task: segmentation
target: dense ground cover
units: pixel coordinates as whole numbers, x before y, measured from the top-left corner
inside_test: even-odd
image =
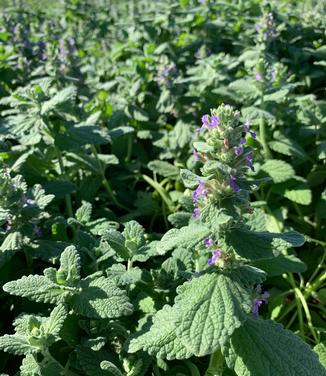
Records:
[[[289,1],[194,1],[87,1],[69,0],[50,8],[45,1],[3,6],[0,21],[0,249],[0,373],[11,375],[134,375],[223,376],[230,375],[310,376],[326,375],[326,275],[325,271],[326,243],[326,117],[325,86],[326,79],[325,8],[323,2]]]

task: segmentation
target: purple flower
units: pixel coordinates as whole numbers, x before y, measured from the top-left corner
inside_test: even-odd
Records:
[[[193,153],[193,157],[195,161],[198,161],[199,159],[199,155],[196,149],[194,149]]]
[[[240,188],[239,187],[236,182],[236,178],[232,175],[230,175],[229,181],[229,185],[230,185],[234,192],[238,192]]]
[[[251,137],[255,139],[257,137],[255,133],[249,130],[250,123],[250,119],[251,118],[247,117],[244,124],[243,125],[244,130],[245,132],[250,134],[251,136]]]
[[[254,157],[250,154],[246,156],[245,159],[247,166],[253,171],[255,171],[255,169],[252,163],[253,158]]]
[[[241,138],[241,143],[242,145],[246,143],[246,138],[244,137]]]
[[[196,189],[193,193],[192,195],[193,201],[196,205],[197,204],[200,198],[203,197],[207,197],[208,193],[208,190],[206,189],[204,181],[200,180],[199,183],[198,187]]]
[[[258,72],[257,72],[255,76],[255,79],[258,81],[260,81],[262,78],[261,74]]]
[[[234,148],[234,151],[236,156],[240,156],[243,152],[244,150],[243,146],[238,146]]]
[[[277,70],[274,66],[274,68],[272,68],[271,73],[271,81],[275,81],[277,72]]]
[[[257,285],[256,290],[256,292],[259,296],[253,300],[252,307],[252,318],[256,320],[258,319],[259,315],[259,308],[263,303],[267,304],[268,303],[269,293],[266,291],[263,293],[262,294],[261,285]]]
[[[260,28],[260,26],[261,25],[257,24],[255,26],[256,31],[259,32]]]
[[[218,117],[214,115],[211,116],[211,122],[208,124],[210,127],[214,127],[213,128],[218,126],[220,123],[220,121]]]
[[[199,219],[200,213],[200,212],[199,208],[195,208],[193,212],[193,218],[195,219]]]
[[[213,246],[214,242],[212,239],[206,238],[206,240],[205,238],[203,242],[204,244],[204,245],[208,247]]]
[[[221,251],[219,249],[212,251],[212,256],[208,261],[208,265],[212,265],[215,264],[216,261],[220,259],[221,255]]]
[[[5,231],[6,233],[10,232],[12,228],[12,224],[8,222],[5,227]]]
[[[41,237],[42,233],[42,232],[41,228],[37,225],[35,224],[33,227],[33,231],[36,237]]]

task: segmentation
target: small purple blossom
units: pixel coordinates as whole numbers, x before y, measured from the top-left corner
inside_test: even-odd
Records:
[[[237,183],[236,182],[236,177],[235,177],[232,175],[230,175],[229,181],[229,185],[230,185],[234,192],[238,192],[240,188],[239,187]]]
[[[218,117],[214,115],[212,115],[211,118],[211,120],[209,124],[208,125],[213,128],[218,126],[220,123],[220,121]]]
[[[252,307],[252,318],[256,320],[258,319],[259,315],[259,308],[263,303],[267,304],[268,303],[269,293],[266,291],[263,293],[262,294],[261,285],[257,285],[256,290],[256,292],[259,296],[253,300]]]
[[[257,81],[261,81],[262,77],[260,73],[258,71],[255,76],[255,78]]]
[[[236,156],[240,156],[243,152],[244,150],[243,146],[238,146],[234,148],[234,151]]]
[[[212,256],[208,261],[208,265],[212,265],[216,263],[215,262],[221,258],[221,251],[219,249],[212,251]]]
[[[199,159],[199,155],[197,150],[195,148],[193,152],[193,157],[195,161],[198,161]]]
[[[192,215],[194,219],[199,219],[200,213],[200,212],[199,208],[195,208],[193,212],[193,215]]]
[[[201,117],[202,125],[199,129],[198,127],[196,131],[199,132],[203,131],[205,128],[209,127],[213,128],[217,127],[220,123],[220,121],[218,117],[214,115],[210,116],[206,114]]]
[[[245,159],[247,166],[253,171],[255,171],[255,169],[252,163],[253,158],[254,157],[250,154],[246,156]]]
[[[252,138],[256,139],[256,137],[257,137],[255,133],[249,130],[250,123],[250,119],[251,118],[247,117],[244,124],[243,125],[244,130],[247,134],[248,132]]]
[[[206,189],[204,181],[200,180],[199,183],[198,187],[196,189],[193,193],[192,196],[194,204],[197,204],[200,198],[203,197],[207,197],[208,193],[208,190]]]
[[[40,227],[36,224],[33,226],[33,231],[36,237],[41,237],[42,233],[42,231]]]
[[[6,233],[10,232],[12,228],[12,224],[8,222],[5,227],[5,231]]]
[[[259,24],[257,24],[255,25],[255,29],[258,33],[260,29],[261,28]]]
[[[205,246],[209,247],[214,245],[214,241],[212,239],[208,238],[205,238],[203,242]]]
[[[241,138],[241,143],[242,145],[246,143],[246,138],[244,137]]]

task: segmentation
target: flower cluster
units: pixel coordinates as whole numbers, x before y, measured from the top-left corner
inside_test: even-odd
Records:
[[[266,291],[262,293],[261,285],[257,285],[256,290],[256,296],[253,301],[252,306],[252,315],[253,319],[258,319],[259,315],[259,308],[263,303],[267,304],[268,303],[269,293]]]
[[[162,87],[170,88],[172,85],[172,81],[175,76],[177,72],[177,69],[174,63],[171,64],[163,66],[161,66],[158,71],[157,81],[159,86]]]
[[[264,13],[257,24],[255,25],[255,29],[257,33],[257,39],[259,43],[264,43],[266,44],[271,42],[273,38],[274,38],[278,35],[277,34],[274,22],[274,17],[272,12],[269,11]]]
[[[200,216],[200,207],[206,205],[209,200],[231,195],[238,192],[240,188],[238,180],[246,169],[249,168],[254,171],[252,148],[246,146],[246,136],[256,139],[256,135],[250,128],[250,117],[246,118],[242,125],[240,121],[240,113],[234,110],[231,106],[223,104],[216,109],[212,110],[210,115],[206,114],[201,118],[202,126],[195,131],[200,142],[194,142],[194,160],[204,163],[201,169],[204,178],[199,179],[197,187],[192,196],[194,207],[193,217],[197,220]],[[212,170],[207,167],[215,163],[217,168]]]
[[[208,265],[214,265],[221,259],[222,255],[222,251],[215,246],[213,239],[208,238],[203,241],[203,242],[206,247],[212,249],[212,257],[208,259]]]

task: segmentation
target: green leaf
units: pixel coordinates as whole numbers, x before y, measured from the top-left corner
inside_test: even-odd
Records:
[[[75,247],[76,246],[67,246],[61,255],[60,260],[60,270],[64,271],[66,275],[66,278],[65,278],[68,283],[80,279],[80,272],[81,262],[80,257]]]
[[[291,178],[295,176],[295,172],[291,165],[283,161],[274,159],[269,159],[271,160],[267,160],[261,167],[261,171],[262,170],[265,172],[272,178],[275,183],[279,183],[290,179]]]
[[[179,174],[179,169],[175,166],[165,161],[156,160],[149,162],[148,167],[149,169],[164,177],[174,178],[174,179],[178,178]]]
[[[92,212],[92,206],[91,204],[87,202],[83,202],[81,207],[76,210],[75,216],[78,221],[84,224],[88,223],[90,221]]]
[[[302,205],[309,205],[312,201],[312,194],[311,190],[305,187],[299,187],[295,189],[289,189],[285,190],[284,195],[287,198],[292,201]]]
[[[128,250],[125,246],[125,239],[123,235],[118,231],[114,229],[110,229],[103,234],[103,239],[107,241],[108,243],[119,256],[126,260],[128,260],[130,256]]]
[[[279,233],[263,232],[255,232],[242,229],[237,229],[235,228],[227,234],[225,242],[227,246],[231,246],[237,254],[246,259],[251,259],[249,260],[272,258],[274,255],[273,250],[277,250],[279,246],[284,246],[285,248],[301,246],[304,242],[304,237],[300,234],[294,231],[291,231],[283,234]]]
[[[31,345],[25,337],[17,335],[9,335],[5,334],[4,336],[0,337],[0,349],[6,352],[16,355],[24,355],[32,353],[36,353],[39,352],[39,348]]]
[[[53,309],[49,317],[44,325],[45,333],[52,335],[56,337],[59,336],[59,333],[62,327],[67,316],[67,309],[65,305],[60,304]]]
[[[70,295],[70,291],[65,290],[64,286],[60,286],[52,282],[44,276],[34,275],[27,276],[23,276],[22,278],[15,281],[11,281],[7,283],[3,286],[3,290],[13,295],[24,297],[37,302],[52,303],[52,304],[57,303],[63,302],[66,296]]]
[[[100,368],[103,370],[108,371],[108,375],[113,376],[123,376],[122,372],[111,362],[107,361],[102,361],[100,364]]]
[[[181,169],[180,171],[180,175],[183,182],[186,188],[194,189],[197,188],[198,185],[201,178],[195,174],[190,171],[185,169]]]
[[[171,229],[163,236],[161,240],[157,245],[158,250],[160,254],[164,254],[168,251],[181,246],[184,247],[190,248],[194,246],[200,242],[206,237],[210,234],[209,228],[203,225],[195,224],[191,224],[191,225],[183,227],[180,229]]]
[[[239,281],[235,277],[219,274],[207,274],[184,284],[177,289],[178,294],[175,300],[176,307],[180,312],[176,320],[177,330],[177,334],[196,356],[203,356],[214,352],[228,341],[234,330],[240,326],[246,319],[251,310],[251,296]]]
[[[276,140],[271,141],[268,143],[271,149],[281,154],[295,157],[303,159],[307,159],[307,154],[303,148],[298,143],[291,139],[283,135],[279,135]]]
[[[326,368],[326,343],[324,342],[322,342],[318,344],[313,348],[314,352],[318,355],[320,363]]]
[[[326,370],[320,363],[316,354],[314,354],[306,343],[289,331],[284,329],[281,325],[271,321],[256,320],[248,319],[244,325],[236,330],[230,341],[230,346],[226,357],[227,365],[235,371],[237,375],[248,376],[326,376]]]
[[[143,350],[149,353],[149,354],[158,358],[165,358],[169,360],[178,359],[185,359],[190,358],[193,354],[187,345],[182,342],[180,337],[177,334],[176,319],[178,315],[176,308],[166,305],[153,317],[153,323],[149,331],[145,332],[145,331],[140,332],[133,336],[128,344],[128,352],[132,353]]]
[[[169,222],[174,226],[178,228],[180,228],[184,226],[187,226],[192,215],[191,214],[191,213],[180,211],[179,212],[171,214],[168,217]]]
[[[264,101],[268,102],[273,102],[280,103],[286,101],[288,93],[289,93],[289,89],[281,89],[271,94],[265,95],[264,96]]]
[[[59,105],[64,104],[69,101],[74,99],[77,91],[75,87],[71,86],[66,88],[65,88],[54,95],[54,97],[47,101],[42,104],[41,113],[42,115],[46,114],[52,110],[56,109]]]
[[[130,221],[125,224],[125,228],[122,234],[124,236],[125,240],[125,245],[128,249],[129,250],[131,255],[136,254],[139,248],[145,245],[145,240],[144,236],[145,232],[143,227],[136,221],[132,220],[133,221]]]
[[[301,260],[291,254],[290,256],[280,256],[268,259],[255,260],[252,264],[254,266],[265,271],[269,277],[281,275],[288,272],[295,273],[301,273],[306,270],[306,266]]]
[[[113,318],[131,314],[133,311],[133,307],[128,298],[126,292],[117,287],[113,280],[103,277],[95,279],[89,277],[81,282],[80,286],[82,290],[80,293],[73,296],[70,301],[71,305],[76,312],[87,317],[94,318]]]
[[[82,370],[82,375],[93,376],[114,376],[109,371],[101,368],[100,365],[103,361],[117,362],[118,359],[111,354],[111,353],[106,350],[102,349],[97,351],[92,351],[91,349],[84,347],[78,347],[76,350],[77,356],[77,360]]]
[[[9,251],[18,250],[22,248],[24,244],[24,239],[22,233],[18,231],[14,231],[16,232],[9,233],[5,238],[1,245],[0,250],[1,251]]]

